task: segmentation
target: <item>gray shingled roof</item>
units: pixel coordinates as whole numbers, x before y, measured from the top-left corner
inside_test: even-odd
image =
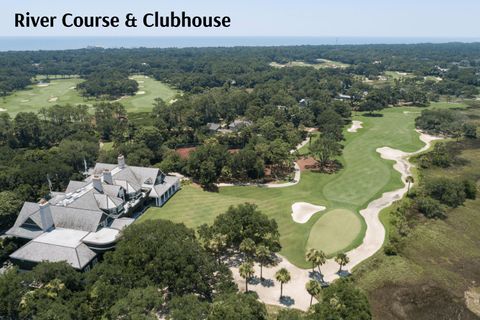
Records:
[[[123,218],[114,219],[110,226],[110,228],[119,230],[123,230],[123,229],[131,224],[136,220],[132,218],[127,218],[123,217]]]
[[[104,171],[106,169],[110,171],[111,171],[119,165],[114,164],[100,163],[96,163],[96,164],[93,170],[93,174],[102,174]]]
[[[40,229],[35,229],[27,227],[21,227],[27,219],[35,213],[39,211],[39,204],[30,202],[25,202],[19,214],[13,227],[8,230],[5,234],[28,239],[32,239],[38,236],[44,232]],[[35,222],[34,219],[31,220]]]
[[[117,207],[123,204],[123,200],[119,198],[115,197],[111,197],[105,194],[95,193],[94,196],[98,205],[99,208],[106,210],[112,209]]]
[[[104,183],[102,184],[103,190],[103,192],[108,195],[113,197],[117,197],[118,199],[118,196],[122,187],[117,185],[111,185]]]
[[[65,193],[70,193],[75,191],[89,184],[89,182],[83,181],[70,181],[65,191]]]
[[[60,228],[65,228],[85,231],[94,232],[98,230],[98,225],[102,222],[106,215],[103,211],[99,210],[87,210],[78,208],[74,208],[57,206],[51,206],[52,215],[54,222],[55,227]]]
[[[41,241],[42,235],[35,240],[31,241],[10,255],[10,258],[20,260],[29,261],[37,263],[44,261],[56,262],[65,261],[75,268],[80,269],[84,268],[90,261],[96,257],[96,253],[90,249],[84,244],[79,241],[72,245],[62,245],[47,241]]]
[[[151,179],[152,182],[156,182],[155,181],[159,173],[159,169],[157,168],[138,167],[132,166],[130,166],[126,168],[130,168],[134,174],[138,179],[139,185],[143,185],[147,179]]]
[[[174,176],[166,176],[164,177],[164,181],[162,184],[158,184],[153,187],[155,191],[156,195],[150,194],[150,197],[159,197],[163,194],[172,186],[177,182],[179,181],[179,178]]]

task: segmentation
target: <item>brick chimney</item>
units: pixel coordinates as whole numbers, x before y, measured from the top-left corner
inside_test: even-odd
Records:
[[[93,187],[98,191],[102,193],[103,193],[103,190],[102,181],[99,175],[94,175],[92,179]]]
[[[49,202],[44,199],[41,199],[39,203],[40,211],[41,224],[40,228],[41,227],[43,231],[46,231],[52,228],[54,225],[53,219]]]
[[[106,168],[103,172],[103,181],[108,184],[111,185],[113,185],[113,180],[111,171],[107,169]]]
[[[120,169],[124,169],[126,165],[124,156],[120,154],[118,157],[118,165]]]

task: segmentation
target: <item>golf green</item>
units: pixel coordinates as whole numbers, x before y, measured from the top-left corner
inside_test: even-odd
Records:
[[[349,210],[341,209],[335,209],[323,215],[313,226],[310,232],[307,244],[307,248],[320,248],[328,255],[332,255],[349,246],[360,232],[362,227],[361,220],[356,214]]]

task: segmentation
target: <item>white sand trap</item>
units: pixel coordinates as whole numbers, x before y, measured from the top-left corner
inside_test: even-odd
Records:
[[[37,87],[47,87],[50,85],[47,83],[41,83],[37,84]]]
[[[136,81],[140,84],[145,82],[143,80],[140,80]]]
[[[28,99],[24,99],[19,102],[24,103],[31,101]]]
[[[363,128],[362,124],[364,124],[360,121],[354,120],[353,119],[351,127],[348,129],[346,130],[349,132],[357,132],[357,130]]]
[[[412,111],[403,111],[404,114],[419,114],[422,112]]]
[[[170,104],[174,103],[178,101],[178,99],[172,99],[169,101]]]
[[[58,99],[58,97],[52,97],[47,101],[50,102],[56,102]]]
[[[145,94],[145,91],[139,91],[135,94],[137,95],[141,95]]]
[[[69,88],[71,90],[75,89],[75,86],[73,86]]]
[[[7,110],[8,109],[0,108],[0,112],[6,112]]]
[[[304,202],[297,202],[292,205],[292,217],[295,222],[302,224],[306,223],[315,213],[323,211],[327,208],[323,206],[319,206]]]

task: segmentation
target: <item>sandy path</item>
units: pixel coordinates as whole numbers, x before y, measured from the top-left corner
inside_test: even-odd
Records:
[[[358,131],[356,130],[363,128],[362,124],[364,124],[360,121],[354,120],[353,119],[351,127],[348,129],[347,130],[347,131],[353,133]]]
[[[408,188],[405,182],[405,178],[411,174],[412,164],[407,160],[411,156],[420,153],[430,148],[432,141],[437,140],[442,138],[420,133],[420,138],[426,145],[419,150],[412,153],[408,153],[387,147],[379,148],[376,150],[382,158],[395,161],[394,169],[400,172],[404,183],[402,188],[392,191],[383,193],[381,197],[369,203],[367,207],[359,212],[364,217],[367,227],[366,233],[361,245],[346,253],[351,260],[344,268],[344,270],[350,270],[354,267],[374,254],[382,247],[385,237],[385,230],[378,217],[381,210],[390,206],[393,202],[402,198],[406,193]],[[251,284],[248,288],[257,292],[261,300],[268,304],[287,306],[279,302],[279,289],[280,285],[276,281],[274,275],[277,270],[283,267],[288,269],[291,274],[291,281],[284,285],[284,294],[290,298],[289,302],[289,306],[299,309],[304,310],[308,309],[310,298],[305,289],[306,282],[310,280],[310,276],[311,270],[302,269],[295,266],[282,257],[282,261],[277,266],[270,268],[264,268],[263,272],[264,278],[269,279],[269,286],[264,286],[261,284]],[[321,268],[324,276],[324,281],[330,282],[338,278],[338,265],[333,259],[329,259]],[[245,281],[239,275],[237,267],[231,267],[234,277],[240,288],[244,288]],[[259,275],[259,267],[255,265],[256,275]]]
[[[8,109],[0,108],[0,112],[6,112],[7,110]]]

